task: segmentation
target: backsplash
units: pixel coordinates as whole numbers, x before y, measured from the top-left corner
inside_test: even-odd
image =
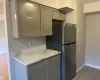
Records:
[[[22,55],[30,54],[33,53],[31,54],[41,52],[45,50],[46,50],[46,45],[44,44],[41,45],[39,45],[35,47],[31,47],[24,49],[19,50],[12,53],[14,55],[12,56],[17,56],[21,54]]]

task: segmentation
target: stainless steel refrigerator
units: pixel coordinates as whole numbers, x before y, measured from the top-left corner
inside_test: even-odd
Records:
[[[53,35],[51,36],[47,36],[46,39],[46,45],[48,49],[50,49],[57,50],[61,52],[61,80],[71,80],[75,77],[76,73],[76,25],[74,24],[70,24],[68,23],[63,26],[63,21],[53,20],[53,27],[52,25],[53,29]]]

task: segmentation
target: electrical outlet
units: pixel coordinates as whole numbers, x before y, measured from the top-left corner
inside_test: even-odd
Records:
[[[12,53],[12,57],[16,56],[15,55],[13,51]]]
[[[78,34],[80,34],[80,29],[78,29]]]
[[[32,42],[29,42],[29,47],[33,46],[32,45]]]

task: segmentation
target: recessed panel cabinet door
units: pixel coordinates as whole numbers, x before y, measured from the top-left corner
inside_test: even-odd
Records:
[[[18,3],[17,4],[18,15],[16,16],[18,16],[18,20],[19,34],[21,37],[29,37],[40,36],[40,8],[39,4],[34,3],[24,0],[17,0]]]
[[[58,55],[56,56],[51,58],[50,61],[50,80],[60,80],[60,55]]]
[[[59,20],[59,11],[57,10],[53,10],[53,19]]]
[[[40,6],[41,8],[41,36],[52,35],[52,8],[40,5],[42,6]]]
[[[66,19],[66,14],[60,12],[59,15],[59,20],[65,21]]]
[[[55,10],[54,8],[53,13],[53,19],[58,20],[60,20],[65,21],[66,19],[66,14],[63,13],[58,10]]]
[[[36,71],[33,72],[29,74],[29,76],[28,80],[49,80],[49,66],[48,65],[41,68]]]

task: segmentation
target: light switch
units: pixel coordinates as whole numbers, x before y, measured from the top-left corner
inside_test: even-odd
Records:
[[[81,32],[79,28],[77,32],[79,34],[81,34]]]

